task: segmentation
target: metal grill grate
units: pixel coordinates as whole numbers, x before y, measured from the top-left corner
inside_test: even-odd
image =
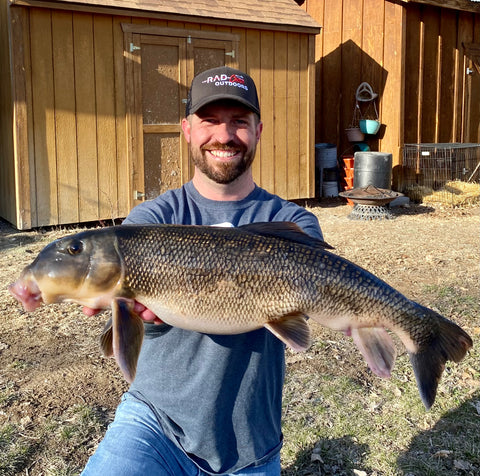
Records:
[[[405,144],[403,158],[404,192],[412,201],[421,202],[440,203],[451,206],[461,205],[468,201],[478,201],[480,194],[480,144],[444,143],[434,144]]]
[[[372,205],[358,204],[357,202],[354,206],[351,213],[348,216],[349,219],[354,220],[376,220],[391,219],[396,218],[386,205]]]

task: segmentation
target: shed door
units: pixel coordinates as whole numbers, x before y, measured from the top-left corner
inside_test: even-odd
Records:
[[[471,43],[469,44],[464,44],[466,64],[465,65],[465,83],[464,92],[463,123],[462,140],[466,143],[480,143],[480,43]]]
[[[236,46],[234,41],[230,40],[167,36],[146,34],[132,34],[133,42],[128,46],[134,58],[133,76],[134,118],[132,124],[133,206],[145,199],[151,199],[169,189],[179,187],[191,178],[193,171],[188,155],[188,148],[181,131],[181,121],[184,116],[188,87],[195,74],[210,68],[223,65],[235,66]]]

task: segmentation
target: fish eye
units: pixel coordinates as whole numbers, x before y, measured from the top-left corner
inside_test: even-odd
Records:
[[[76,241],[72,243],[67,247],[67,250],[70,255],[76,255],[82,252],[83,250],[83,243],[80,241]]]

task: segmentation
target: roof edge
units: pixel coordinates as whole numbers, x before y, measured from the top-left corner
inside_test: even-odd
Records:
[[[197,15],[167,12],[149,9],[144,7],[134,8],[127,8],[115,5],[104,5],[99,2],[91,1],[85,2],[46,0],[9,0],[10,5],[30,7],[56,9],[60,10],[88,12],[94,11],[100,13],[122,16],[144,17],[148,15],[150,18],[170,20],[180,20],[186,22],[198,22],[199,19],[208,24],[217,25],[221,22],[221,26],[238,27],[240,24],[246,28],[258,29],[276,31],[285,31],[314,34],[315,35],[320,33],[322,27],[310,16],[305,12],[309,17],[310,21],[310,25],[300,25],[293,23],[275,23],[257,18],[254,20],[234,19],[232,20],[210,15]]]
[[[464,11],[468,11],[474,13],[480,13],[480,2],[473,2],[469,0],[400,0],[404,3],[419,3],[434,6]]]

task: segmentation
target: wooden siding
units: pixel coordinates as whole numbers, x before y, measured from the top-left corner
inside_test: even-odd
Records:
[[[476,71],[470,78],[466,73],[469,59],[464,50],[464,45],[470,43],[480,43],[480,14],[441,8],[420,4],[410,4],[407,9],[407,29],[405,114],[406,120],[405,143],[416,143],[480,142],[480,103],[478,96],[480,89],[480,75]]]
[[[393,153],[395,165],[399,162],[403,123],[403,101],[404,82],[403,75],[404,63],[403,54],[405,43],[404,18],[405,13],[402,5],[382,0],[307,0],[302,7],[322,25],[322,32],[317,39],[316,57],[317,86],[315,137],[316,142],[329,142],[337,145],[338,155],[353,152],[353,145],[347,141],[345,130],[351,125],[355,106],[355,92],[360,83],[367,81],[378,94],[377,107],[383,127],[377,136],[369,138],[368,142],[372,150],[387,151]]]
[[[345,130],[351,123],[355,101],[355,90],[361,82],[368,81],[378,95],[378,110],[382,127],[377,136],[365,138],[371,149],[393,153],[394,175],[394,186],[398,186],[401,177],[397,172],[402,159],[402,150],[404,143],[431,142],[480,142],[480,75],[476,69],[480,39],[480,12],[480,5],[473,2],[460,1],[440,2],[435,1],[345,0],[306,0],[302,7],[323,26],[322,33],[317,37],[316,62],[316,113],[315,136],[316,142],[329,142],[337,145],[338,155],[353,152],[354,146],[347,141]],[[474,70],[471,75],[465,74],[468,67]]]
[[[9,184],[2,198],[2,215],[22,229],[47,225],[84,222],[125,217],[134,204],[132,185],[132,148],[129,144],[129,125],[134,123],[128,110],[128,58],[124,51],[125,36],[121,25],[127,23],[147,25],[158,27],[229,33],[238,36],[238,66],[253,76],[257,83],[265,126],[254,164],[254,179],[270,191],[289,199],[306,198],[314,196],[314,55],[314,35],[297,32],[247,28],[188,22],[181,18],[166,20],[62,10],[13,6],[10,10],[22,20],[14,24],[14,32],[19,41],[12,47],[17,69],[14,112],[22,118],[15,136],[15,153],[8,149],[8,140],[4,142],[2,161],[9,171],[2,174],[2,180]],[[13,103],[8,104],[8,87],[2,101],[2,121],[13,124],[13,117],[7,117]],[[5,195],[17,192],[16,200]]]
[[[9,30],[5,27],[0,29],[0,78],[1,83],[0,94],[0,214],[9,221],[16,222],[16,198],[15,175],[15,165],[13,160],[14,154],[14,145],[13,141],[14,133],[13,125],[15,125],[13,105],[12,91],[13,86],[11,82],[12,72],[10,66]],[[2,2],[0,6],[0,21],[2,25],[8,26],[8,9],[7,4]],[[28,173],[26,176],[28,181]]]

